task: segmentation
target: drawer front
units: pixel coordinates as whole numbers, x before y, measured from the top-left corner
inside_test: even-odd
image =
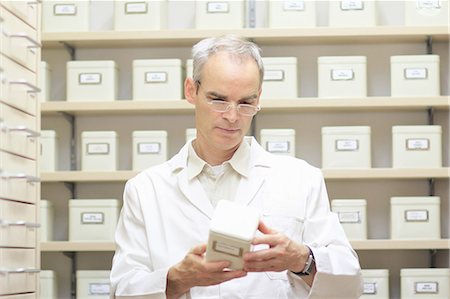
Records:
[[[37,124],[36,117],[26,114],[21,111],[4,104],[0,103],[0,150],[6,151],[32,159],[37,159],[38,139]]]
[[[9,59],[3,56],[0,56],[3,66],[3,70],[0,74],[2,80],[0,80],[0,101],[25,112],[32,115],[36,115],[37,107],[37,93],[39,90],[37,86],[36,74],[30,71]]]
[[[37,27],[38,14],[38,10],[37,1],[24,1],[11,0],[7,1],[2,1],[2,5],[30,26],[36,29]]]
[[[17,293],[36,292],[37,288],[37,281],[38,273],[36,265],[36,253],[35,249],[2,248],[0,248],[0,265],[2,265],[0,272],[0,295],[5,295]]]
[[[2,8],[2,16],[3,20],[1,28],[0,39],[0,52],[11,59],[31,70],[36,70],[40,45],[37,38],[38,38],[37,31],[19,19],[7,10]],[[26,3],[26,1],[16,1],[18,2],[22,2]]]
[[[36,207],[35,205],[5,200],[0,200],[0,247],[13,247],[34,248],[36,247],[37,233],[38,226],[36,222]]]
[[[39,180],[37,177],[37,164],[35,160],[28,159],[5,152],[0,152],[0,198],[32,203],[36,203],[36,199],[38,198]]]

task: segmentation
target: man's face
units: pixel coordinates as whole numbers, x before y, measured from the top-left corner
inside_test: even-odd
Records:
[[[221,151],[228,151],[237,149],[251,125],[252,116],[246,116],[238,113],[237,109],[233,108],[226,112],[218,112],[214,111],[208,101],[215,100],[220,100],[234,105],[245,104],[258,105],[260,93],[259,71],[256,62],[251,59],[238,60],[229,56],[229,54],[224,52],[220,52],[211,56],[204,66],[202,71],[200,84],[192,82],[190,83],[194,85],[191,94],[186,96],[189,102],[196,104],[196,115],[197,141],[201,147],[205,146],[212,147],[216,150]]]

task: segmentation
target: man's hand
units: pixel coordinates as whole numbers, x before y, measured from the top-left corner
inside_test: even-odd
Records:
[[[245,276],[248,273],[244,271],[231,271],[225,269],[230,266],[230,261],[206,262],[203,256],[206,250],[206,243],[193,248],[182,261],[169,269],[167,280],[167,285],[166,292],[167,298],[172,299],[178,298],[185,293],[191,288],[195,286],[206,286],[215,285],[236,278]]]

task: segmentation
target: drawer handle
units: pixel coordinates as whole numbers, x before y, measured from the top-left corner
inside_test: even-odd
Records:
[[[21,173],[15,174],[5,174],[3,171],[3,174],[0,174],[0,177],[4,179],[26,179],[27,182],[35,183],[40,182],[40,178],[39,177],[31,176]]]
[[[28,134],[27,137],[32,138],[39,137],[40,135],[40,133],[38,132],[25,127],[26,126],[21,125],[16,127],[12,127],[12,128],[2,124],[2,120],[0,118],[0,127],[3,132],[24,132]]]
[[[30,48],[40,48],[41,46],[41,44],[29,36],[25,33],[19,32],[21,33],[11,34],[7,35],[11,38],[22,38],[27,40],[33,45],[27,47]]]
[[[27,222],[23,220],[12,221],[4,220],[0,219],[0,226],[4,227],[11,226],[24,226],[28,228],[39,228],[40,226],[40,224],[36,223]]]
[[[0,268],[0,273],[5,274],[9,274],[26,273],[39,273],[40,271],[40,269],[28,268],[18,268],[14,269]]]
[[[41,89],[35,85],[32,84],[25,80],[21,79],[20,80],[14,81],[10,81],[9,84],[13,84],[24,85],[30,88],[31,89],[30,93],[37,93],[41,91]]]

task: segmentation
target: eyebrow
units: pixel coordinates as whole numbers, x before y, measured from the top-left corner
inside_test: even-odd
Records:
[[[222,98],[220,99],[228,100],[228,97],[224,95],[222,95],[216,92],[212,91],[205,93],[206,97],[210,98],[211,97]],[[246,101],[254,101],[258,96],[257,94],[253,94],[248,96],[247,96],[240,99],[239,98],[239,102]]]

